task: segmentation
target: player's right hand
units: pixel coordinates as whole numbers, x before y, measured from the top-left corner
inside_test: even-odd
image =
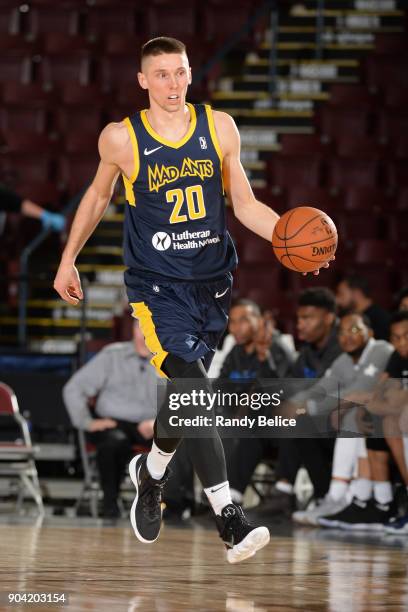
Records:
[[[72,264],[66,264],[61,262],[54,281],[54,288],[63,300],[73,305],[77,305],[82,298],[83,300],[83,294],[79,274],[77,268]]]

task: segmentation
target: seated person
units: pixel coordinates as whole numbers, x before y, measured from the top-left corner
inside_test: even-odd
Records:
[[[281,378],[288,376],[296,354],[289,349],[286,343],[282,341],[280,333],[274,329],[271,319],[267,316],[262,316],[259,307],[252,300],[240,299],[231,307],[229,319],[229,330],[234,338],[236,343],[226,357],[220,372],[219,381],[228,380],[247,385],[260,379]],[[224,440],[228,465],[230,486],[233,500],[241,504],[243,493],[256,466],[259,462],[271,449],[274,445],[274,441],[270,439],[246,438],[233,441],[229,439]]]
[[[302,462],[308,472],[313,484],[316,498],[325,497],[325,502],[320,504],[319,514],[323,516],[333,511],[333,501],[338,503],[343,496],[344,490],[338,497],[341,487],[337,487],[335,501],[332,495],[334,487],[326,497],[332,479],[331,458],[326,454],[330,442],[333,450],[336,434],[340,427],[359,436],[360,431],[356,422],[356,412],[351,410],[355,405],[357,394],[371,392],[385,368],[393,348],[387,341],[373,339],[369,323],[365,316],[357,313],[345,314],[340,320],[338,336],[340,346],[343,352],[332,364],[323,377],[310,389],[296,394],[284,408],[285,414],[298,415],[297,424],[300,433],[307,431],[316,432],[316,437],[300,437],[297,441]],[[294,513],[293,518],[296,522],[309,523],[307,512],[313,512],[313,519],[317,518],[315,510]],[[329,421],[328,417],[332,411],[337,422]],[[348,443],[338,442],[341,447],[346,447]],[[324,487],[324,496],[320,493]]]
[[[121,482],[124,475],[126,466],[132,456],[132,446],[136,444],[150,446],[153,435],[153,425],[156,414],[157,394],[157,374],[149,362],[151,355],[145,344],[138,322],[134,321],[133,340],[129,342],[114,343],[104,348],[92,359],[77,371],[66,384],[63,390],[64,401],[71,420],[74,427],[85,430],[90,440],[96,445],[97,461],[101,485],[103,492],[103,516],[107,518],[115,518],[119,516],[117,500]],[[90,413],[89,406],[90,400],[96,397],[95,416]]]

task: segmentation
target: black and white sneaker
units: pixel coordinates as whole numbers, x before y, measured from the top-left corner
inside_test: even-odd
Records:
[[[265,526],[257,527],[250,524],[245,517],[242,508],[233,503],[224,507],[220,516],[216,515],[215,517],[220,536],[226,546],[227,552],[227,560],[231,563],[236,563],[253,556],[260,549],[270,542],[270,537],[269,531]]]
[[[334,515],[322,517],[318,518],[318,524],[328,527],[337,527],[345,530],[368,531],[382,531],[386,523],[390,520],[392,513],[391,504],[382,505],[372,499],[365,501],[360,500],[354,497],[352,501],[346,508]]]
[[[164,476],[159,480],[153,479],[148,471],[146,463],[147,457],[147,453],[135,456],[131,461],[129,465],[129,471],[130,477],[136,489],[136,495],[131,508],[130,515],[130,520],[136,536],[142,543],[152,543],[158,539],[162,520],[162,492],[170,474],[168,467]]]

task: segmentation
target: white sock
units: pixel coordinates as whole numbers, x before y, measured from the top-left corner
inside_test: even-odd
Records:
[[[275,487],[278,491],[289,494],[289,495],[293,493],[293,485],[287,482],[283,481],[278,481],[275,483]]]
[[[360,501],[366,501],[371,498],[373,490],[373,484],[371,480],[364,478],[357,478],[351,482],[350,487],[350,491],[353,497],[357,497]]]
[[[338,501],[345,496],[349,485],[349,483],[341,480],[332,479],[330,485],[329,491],[329,495],[334,501]]]
[[[360,438],[337,438],[334,446],[332,475],[339,478],[348,479],[352,478],[355,466],[357,462],[359,449],[360,449]]]
[[[152,446],[147,458],[147,469],[150,474],[154,479],[159,480],[164,476],[167,466],[173,456],[175,451],[171,453],[167,453],[159,449],[153,440]]]
[[[223,508],[227,505],[232,503],[231,495],[228,481],[225,481],[208,488],[205,488],[204,491],[216,515],[220,515]]]
[[[381,504],[388,504],[393,500],[392,487],[390,481],[382,482],[375,481],[373,486],[374,490],[374,497],[377,502]]]

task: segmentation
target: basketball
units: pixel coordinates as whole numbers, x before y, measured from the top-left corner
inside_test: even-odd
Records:
[[[300,272],[311,272],[319,269],[332,258],[336,251],[338,239],[336,226],[330,217],[319,209],[307,206],[301,206],[288,211],[281,216],[274,229],[272,240],[272,246],[275,254],[281,264],[292,270]]]

